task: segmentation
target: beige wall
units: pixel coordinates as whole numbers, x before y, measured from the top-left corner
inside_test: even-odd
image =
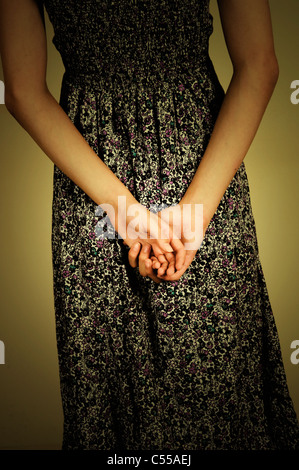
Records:
[[[0,338],[6,345],[6,364],[0,366],[0,449],[59,449],[62,435],[62,413],[60,399],[54,321],[50,240],[51,217],[52,175],[53,166],[29,136],[9,114],[4,105],[0,105],[1,203],[1,299]],[[299,2],[295,0],[270,0],[277,54],[280,65],[280,78],[272,100],[251,150],[245,159],[251,190],[252,202],[258,231],[260,254],[279,333],[290,391],[299,416],[299,366],[290,362],[290,343],[299,338],[298,242],[299,237],[298,210],[298,199],[299,142],[298,137],[299,105],[292,105],[290,99],[290,83],[299,78],[299,65],[297,59],[299,47],[298,21],[299,13]],[[222,36],[215,0],[211,0],[211,10],[214,15],[215,32],[211,41],[211,54],[221,82],[227,87],[231,69]],[[52,43],[52,29],[47,20],[49,54],[48,85],[55,97],[59,99],[60,83],[63,70],[60,58]],[[0,69],[0,80],[4,76]]]

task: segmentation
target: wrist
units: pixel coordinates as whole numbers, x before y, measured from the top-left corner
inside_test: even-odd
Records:
[[[114,205],[115,221],[115,229],[125,241],[131,242],[140,238],[147,238],[147,228],[149,228],[149,223],[150,213],[145,206],[136,200],[133,196],[129,195],[128,197],[118,197],[118,202]]]
[[[129,208],[133,206],[134,205],[140,205],[140,204],[135,198],[132,194],[118,194],[117,196],[113,197],[111,204],[112,207],[116,217],[122,218],[126,218],[128,214]]]
[[[120,193],[114,194],[108,194],[105,199],[105,202],[101,202],[99,206],[107,215],[116,232],[124,239],[126,238],[126,233],[128,224],[132,217],[128,216],[129,210],[131,207],[131,214],[133,205],[140,206],[140,204],[129,191],[125,191]]]
[[[213,216],[213,213],[208,209],[208,205],[206,204],[201,200],[193,198],[186,194],[185,194],[181,200],[178,205],[180,206],[182,211],[184,210],[184,207],[190,206],[190,208],[191,214],[195,214],[196,209],[196,205],[202,206],[201,211],[202,209],[202,223],[203,233],[205,233]]]

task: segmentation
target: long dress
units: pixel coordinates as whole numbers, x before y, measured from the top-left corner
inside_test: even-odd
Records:
[[[128,249],[119,237],[97,236],[96,230],[100,219],[95,203],[54,165],[54,175],[52,248],[57,339],[64,421],[63,449],[114,450],[220,450],[299,449],[299,427],[287,386],[278,337],[260,261],[245,164],[242,163],[224,195],[205,235],[202,245],[188,269],[178,281],[156,283],[128,264]],[[59,103],[90,146],[126,186],[140,203],[148,208],[176,205],[181,199],[193,178],[208,143],[224,94],[208,54],[209,38],[214,27],[207,0],[44,0],[44,5],[54,29],[53,43],[61,55],[65,67]]]

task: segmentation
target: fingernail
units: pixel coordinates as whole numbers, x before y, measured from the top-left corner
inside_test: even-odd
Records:
[[[133,245],[132,249],[135,251],[139,250],[140,248],[140,244],[138,241],[137,243]]]
[[[143,252],[145,252],[149,251],[150,246],[148,245],[144,245],[143,248]]]

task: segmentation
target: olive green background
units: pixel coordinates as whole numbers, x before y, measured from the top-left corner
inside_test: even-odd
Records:
[[[51,213],[53,164],[8,112],[5,105],[0,105],[1,203],[1,271],[1,299],[0,340],[4,341],[6,349],[6,363],[0,366],[0,449],[60,449],[62,435],[62,411],[60,398],[53,302],[51,252]],[[290,392],[299,416],[299,366],[291,363],[291,341],[299,339],[298,241],[299,237],[298,210],[298,199],[299,142],[298,138],[299,106],[290,103],[290,83],[299,78],[298,54],[299,46],[298,20],[299,14],[299,2],[295,0],[270,0],[276,50],[280,68],[280,78],[255,140],[245,160],[251,189],[252,204],[256,222],[261,260],[278,329]],[[221,82],[226,89],[232,70],[224,42],[215,0],[211,0],[211,11],[214,17],[214,32],[210,45],[211,55]],[[60,57],[52,43],[53,31],[46,15],[46,24],[48,40],[48,87],[58,101],[63,68]],[[4,78],[0,69],[0,80]]]

